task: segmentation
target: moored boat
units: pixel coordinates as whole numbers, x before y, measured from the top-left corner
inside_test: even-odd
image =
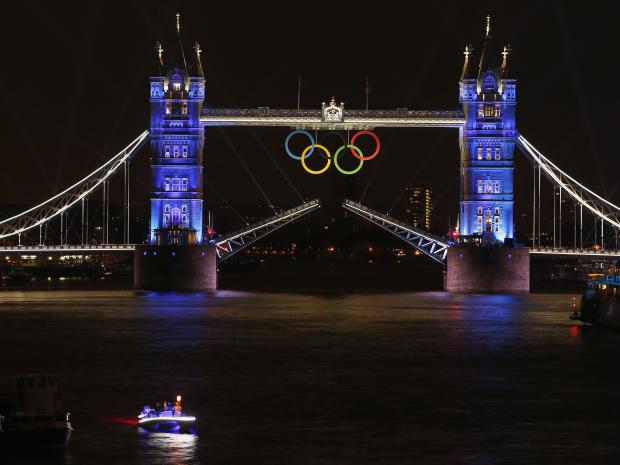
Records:
[[[62,399],[58,392],[57,382],[51,376],[35,375],[28,375],[3,379],[0,388],[0,444],[4,447],[29,447],[62,446],[67,444],[73,429],[70,420],[70,414],[63,410]]]
[[[614,276],[599,280],[590,282],[586,291],[583,292],[579,309],[576,309],[576,305],[573,305],[574,309],[570,316],[571,319],[614,329],[620,329],[620,276]]]

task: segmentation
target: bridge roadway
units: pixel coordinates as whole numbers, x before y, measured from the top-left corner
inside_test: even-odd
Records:
[[[93,253],[134,252],[136,245],[134,244],[83,245],[70,245],[45,245],[23,246],[4,246],[0,247],[0,255],[31,255],[53,253],[65,253],[76,254],[88,252]],[[583,256],[607,258],[617,257],[620,258],[620,250],[600,250],[584,249],[562,248],[528,248],[531,255],[562,255]]]
[[[320,109],[313,110],[301,109],[272,109],[268,107],[260,107],[255,109],[216,109],[210,108],[203,111],[200,120],[202,126],[245,126],[286,127],[314,130],[363,130],[381,127],[434,127],[461,128],[465,123],[463,111],[417,111],[404,108],[393,110],[344,110],[341,122],[325,120]]]

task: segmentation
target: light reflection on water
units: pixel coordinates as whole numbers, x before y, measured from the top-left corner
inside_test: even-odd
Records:
[[[61,381],[76,429],[67,456],[26,464],[155,465],[322,463],[373,465],[412,463],[437,464],[532,463],[595,464],[620,455],[617,439],[619,377],[615,371],[620,335],[597,328],[583,328],[568,320],[570,298],[564,295],[491,296],[432,293],[356,294],[281,294],[233,292],[206,294],[64,291],[0,292],[0,351],[3,371],[10,372],[51,372]],[[130,423],[141,406],[155,399],[168,399],[182,392],[187,410],[199,418],[201,435],[139,433]],[[591,456],[595,441],[599,457]]]
[[[150,464],[155,464],[164,463],[172,465],[188,465],[197,463],[198,458],[197,453],[199,437],[195,434],[187,433],[161,433],[149,432],[140,428],[139,454],[141,463]]]

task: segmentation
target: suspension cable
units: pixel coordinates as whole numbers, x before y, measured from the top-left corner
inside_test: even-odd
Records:
[[[254,129],[251,129],[251,133],[254,139],[258,143],[266,157],[267,157],[280,173],[281,174],[300,200],[300,201],[305,202],[302,196],[294,184],[289,177],[284,171],[280,165],[274,159],[271,155],[271,152],[267,148],[262,140],[259,138]]]
[[[248,175],[252,180],[259,191],[267,203],[267,205],[274,211],[274,215],[278,213],[268,197],[258,181],[249,168],[232,142],[225,131],[220,131],[233,153],[240,163]]]

